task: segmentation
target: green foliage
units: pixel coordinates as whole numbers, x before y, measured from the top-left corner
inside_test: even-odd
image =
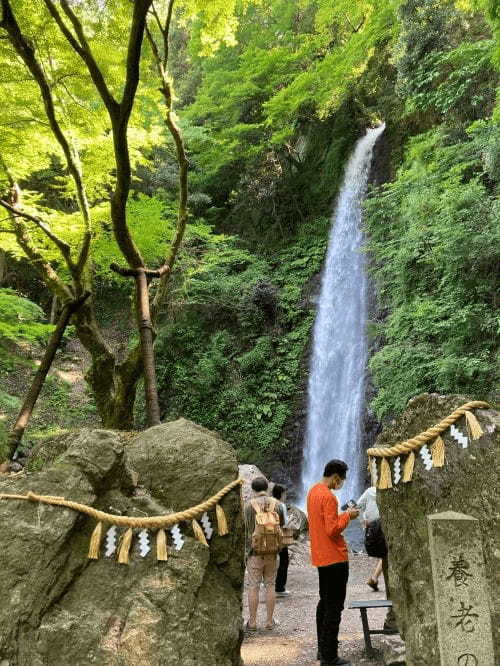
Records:
[[[495,87],[494,83],[497,79],[492,69],[491,56],[493,45],[492,40],[484,40],[472,43],[462,42],[458,48],[448,51],[432,53],[425,57],[413,73],[411,83],[411,92],[406,101],[407,113],[434,110],[450,123],[450,111],[456,121],[461,122],[481,117],[492,111],[495,98]]]
[[[496,269],[498,265],[499,229],[498,173],[491,170],[485,160],[489,148],[498,146],[499,128],[484,120],[472,126],[466,135],[433,130],[410,141],[404,162],[395,181],[374,192],[367,203],[367,226],[371,239],[370,248],[376,260],[374,272],[380,291],[383,306],[389,309],[387,320],[377,328],[384,345],[371,359],[371,367],[378,392],[373,404],[380,417],[400,410],[410,396],[425,391],[488,396],[495,387],[495,352],[498,342],[498,319],[495,309]]]
[[[93,236],[97,241],[88,278],[91,283],[93,268],[106,284],[114,280],[108,268],[110,261],[122,260],[109,229],[110,197],[115,181],[114,144],[110,118],[84,62],[67,41],[44,3],[32,3],[25,0],[11,0],[12,10],[28,42],[33,45],[36,59],[44,73],[53,98],[55,116],[76,163],[81,168],[87,198],[91,207]],[[4,191],[9,184],[8,173],[21,183],[24,193],[24,209],[33,214],[42,215],[54,231],[69,244],[76,258],[84,233],[82,214],[78,209],[75,183],[69,172],[62,148],[56,140],[48,123],[39,87],[7,38],[3,26],[0,30],[0,91],[3,101],[0,128],[0,190]],[[88,44],[110,94],[117,100],[122,99],[123,83],[126,78],[128,42],[134,4],[113,0],[103,3],[98,0],[91,0],[71,7],[80,22]],[[175,153],[174,143],[164,125],[164,102],[155,73],[156,68],[148,42],[144,37],[141,63],[140,84],[127,131],[128,143],[127,150],[133,169],[144,167],[154,146],[167,146],[171,154]],[[214,0],[208,4],[199,0],[183,0],[176,4],[175,22],[191,28],[204,55],[215,52],[221,44],[233,44],[237,23],[236,0]],[[173,235],[170,221],[176,218],[176,204],[164,202],[164,215],[168,220],[161,233],[158,226],[150,230],[146,225],[158,221],[154,203],[142,199],[129,205],[131,233],[146,261],[163,261],[167,240]],[[27,224],[34,245],[48,262],[66,279],[60,253],[34,225]],[[27,250],[11,233],[13,224],[7,216],[1,222],[2,248],[18,258]],[[161,0],[155,3],[155,9],[164,21],[168,3]],[[148,19],[151,32],[157,29],[152,13]],[[248,0],[237,4],[243,9],[252,3]]]
[[[18,296],[12,289],[0,288],[0,340],[16,342],[24,341],[33,342],[45,342],[52,332],[54,327],[44,322],[45,316],[43,310],[37,305],[28,299]]]
[[[9,450],[8,441],[8,432],[6,427],[4,423],[0,420],[0,460],[4,461],[7,458]]]
[[[5,391],[0,391],[0,410],[4,411],[9,410],[16,410],[20,408],[21,404],[20,399],[16,397],[4,392]]]
[[[344,101],[350,97],[376,48],[391,41],[395,33],[395,19],[394,12],[397,2],[376,3],[366,1],[354,3],[345,0],[336,3],[325,2],[319,3],[319,10],[316,19],[316,35],[308,44],[311,48],[307,67],[302,66],[292,82],[277,92],[265,105],[268,122],[274,129],[274,141],[281,141],[292,136],[297,118],[304,114],[311,116],[316,113],[320,118],[324,118],[338,110]]]
[[[147,264],[151,266],[160,265],[165,255],[168,244],[174,234],[177,221],[177,210],[173,203],[163,198],[147,196],[140,194],[129,200],[127,207],[128,226],[133,236],[141,248],[141,252]],[[114,283],[127,291],[130,289],[129,281],[119,276],[110,269],[110,264],[114,262],[119,264],[123,263],[122,255],[114,239],[111,224],[108,218],[107,208],[96,209],[95,219],[100,220],[95,237],[92,256],[95,263],[96,274],[101,282],[108,285]]]
[[[302,227],[272,259],[272,263],[237,248],[234,239],[214,236],[219,246],[198,243],[197,266],[187,273],[186,281],[178,286],[176,297],[183,296],[183,309],[172,308],[175,314],[161,330],[157,343],[157,354],[161,394],[167,417],[172,418],[182,415],[219,432],[237,447],[241,459],[249,459],[284,444],[283,429],[291,415],[301,377],[303,359],[314,317],[306,302],[308,280],[320,270],[327,242],[328,220],[320,219]]]
[[[311,280],[320,270],[327,242],[330,212],[348,152],[364,127],[382,116],[387,122],[385,150],[394,150],[386,175],[400,165],[394,182],[374,191],[367,205],[367,222],[380,297],[388,319],[371,327],[383,344],[370,363],[379,391],[373,406],[382,417],[401,409],[410,395],[429,390],[488,395],[493,385],[494,305],[500,150],[499,130],[490,120],[500,58],[498,45],[499,13],[493,0],[337,0],[255,0],[181,0],[176,6],[170,45],[170,73],[174,75],[176,106],[189,155],[191,216],[182,250],[174,271],[157,338],[158,377],[164,419],[183,415],[219,432],[238,448],[240,458],[250,460],[282,445],[305,375],[304,361],[314,315],[310,300]],[[32,41],[37,44],[56,99],[56,111],[81,161],[93,218],[92,266],[99,316],[113,298],[117,309],[129,304],[130,283],[108,269],[111,262],[123,263],[110,227],[109,194],[115,179],[109,120],[79,58],[67,46],[41,4],[12,0]],[[39,93],[18,60],[13,60],[5,40],[0,40],[0,91],[5,102],[0,127],[0,154],[23,185],[26,210],[41,212],[61,238],[77,249],[84,229],[62,155],[46,127]],[[131,233],[149,266],[160,264],[176,227],[178,171],[173,143],[165,135],[162,104],[148,46],[144,46],[143,74],[128,133],[135,181],[127,212]],[[76,4],[92,48],[114,95],[120,95],[124,72],[124,27],[130,19],[131,3],[90,1]],[[39,312],[6,290],[0,291],[0,335],[33,342],[50,331]],[[92,414],[92,404],[73,406],[71,388],[52,376],[42,399],[44,417],[34,416],[42,431],[54,420],[69,426]],[[4,355],[0,360],[3,380],[0,408],[12,415],[21,394],[14,382],[22,361]],[[59,255],[38,230],[29,228],[40,251],[65,278]],[[2,247],[18,257],[21,253],[11,235],[1,234]],[[168,4],[161,0],[155,5],[163,18]],[[141,422],[141,402],[135,408]]]
[[[458,45],[464,34],[471,35],[470,20],[473,11],[472,7],[461,5],[453,0],[405,0],[399,5],[398,18],[401,26],[398,41],[395,47],[394,55],[398,73],[398,83],[399,91],[403,97],[411,97],[413,80],[416,72],[424,59],[433,52],[445,51]]]
[[[23,448],[28,449],[37,439],[59,427],[74,427],[96,423],[96,407],[87,395],[76,395],[72,390],[71,385],[62,379],[56,371],[48,376],[36,405],[29,427],[23,440]],[[29,385],[36,370],[35,362],[7,351],[0,345],[0,433],[0,460],[2,460],[2,442],[6,441],[8,430],[16,418]]]
[[[345,0],[335,3],[306,0],[293,4],[286,0],[275,0],[272,4],[262,3],[240,14],[240,24],[236,35],[238,43],[233,49],[221,48],[211,60],[201,60],[192,52],[191,57],[200,82],[193,102],[186,111],[190,121],[204,129],[206,140],[195,155],[203,170],[202,189],[208,191],[214,202],[235,203],[239,213],[240,196],[258,204],[257,209],[277,211],[276,217],[287,221],[302,208],[302,202],[297,203],[293,192],[300,189],[310,163],[302,158],[309,147],[304,140],[314,124],[338,114],[344,129],[326,139],[327,144],[340,144],[344,135],[349,145],[358,128],[356,120],[361,114],[353,100],[364,97],[363,76],[376,53],[393,41],[396,32],[395,12],[398,2],[389,0],[381,4],[365,0],[354,4]],[[340,174],[344,156],[336,164],[335,174]],[[371,93],[382,83],[372,83]],[[307,208],[303,217],[308,217],[311,211]],[[303,187],[304,194],[308,197],[308,187]],[[318,152],[323,158],[325,146]],[[318,208],[311,214],[318,215]]]

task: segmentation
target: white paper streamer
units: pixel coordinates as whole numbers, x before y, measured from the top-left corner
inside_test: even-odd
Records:
[[[468,437],[463,434],[458,428],[457,429],[453,423],[450,428],[450,433],[452,437],[454,437],[456,441],[460,444],[461,444],[464,449],[468,447]]]
[[[147,530],[145,529],[140,531],[138,538],[138,544],[141,557],[145,557],[151,550],[149,534]]]
[[[184,544],[184,539],[178,524],[176,524],[170,529],[173,540],[175,549],[178,551],[181,550]]]
[[[116,552],[117,546],[117,526],[112,526],[107,530],[105,544],[105,556],[108,557],[112,556]]]
[[[425,467],[428,472],[433,466],[432,456],[427,445],[423,445],[420,450],[420,454],[422,458]]]
[[[201,523],[205,533],[207,540],[211,539],[213,533],[213,529],[207,512],[206,512],[202,515],[201,519]]]
[[[393,469],[393,480],[394,484],[398,484],[401,479],[401,460],[399,456],[395,458]]]

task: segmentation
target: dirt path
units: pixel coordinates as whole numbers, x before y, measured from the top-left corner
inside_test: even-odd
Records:
[[[242,649],[242,655],[245,666],[255,666],[266,665],[307,666],[320,664],[316,660],[316,641],[314,620],[318,595],[317,571],[304,561],[290,564],[287,587],[291,593],[288,597],[277,599],[277,603],[275,616],[279,623],[278,627],[271,632],[261,628],[257,633],[246,633]],[[352,666],[379,666],[383,663],[375,659],[368,660],[364,655],[364,644],[359,610],[344,610],[339,637],[341,642],[339,653],[342,657],[351,659]],[[375,593],[365,584],[374,562],[364,554],[350,555],[350,573],[346,603],[346,608],[350,600],[385,598],[382,578],[380,591]],[[370,628],[382,628],[385,613],[385,609],[372,609],[368,611]],[[258,625],[262,626],[265,620],[265,610],[263,604],[259,608]],[[372,636],[373,647],[380,645],[380,637]],[[248,615],[245,598],[244,617],[246,622]]]

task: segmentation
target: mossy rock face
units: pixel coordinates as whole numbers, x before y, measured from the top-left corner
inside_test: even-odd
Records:
[[[170,547],[167,562],[156,562],[154,550],[154,533],[148,532],[153,550],[141,559],[135,537],[128,566],[118,564],[115,557],[87,560],[88,545],[96,521],[70,510],[8,499],[0,502],[0,530],[3,538],[0,553],[0,660],[3,666],[75,666],[93,664],[116,666],[153,666],[167,664],[230,666],[240,665],[241,619],[244,537],[239,490],[235,488],[222,502],[231,532],[225,537],[213,536],[209,549],[194,539],[190,524],[180,525],[186,543],[179,552]],[[0,492],[61,495],[109,512],[140,516],[160,514],[182,509],[205,499],[237,477],[237,463],[230,446],[205,429],[183,420],[154,427],[126,443],[120,433],[97,431],[69,432],[70,444],[51,466],[18,479],[0,482]],[[139,474],[139,486],[135,486],[135,473]]]
[[[0,463],[8,458],[9,451],[8,442],[8,431],[4,423],[0,421]]]
[[[449,511],[470,515],[479,519],[494,631],[496,658],[500,664],[500,582],[497,575],[500,553],[494,537],[500,533],[500,499],[498,485],[498,454],[500,413],[492,409],[480,410],[473,410],[485,434],[480,439],[473,441],[464,449],[451,436],[449,428],[443,435],[446,456],[444,467],[426,470],[417,452],[412,482],[405,483],[399,482],[393,489],[377,491],[377,500],[389,549],[390,587],[399,627],[406,641],[407,661],[414,666],[438,666],[440,662],[427,524],[427,515]],[[442,420],[458,407],[472,399],[465,396],[442,396],[435,394],[423,394],[410,401],[405,411],[398,420],[384,430],[377,440],[376,446],[390,446],[416,435]],[[468,434],[463,416],[454,424],[462,433]]]
[[[25,467],[27,472],[38,472],[54,463],[68,448],[71,444],[72,439],[78,438],[78,431],[71,431],[65,430],[54,434],[48,435],[40,438],[33,447],[30,452]]]

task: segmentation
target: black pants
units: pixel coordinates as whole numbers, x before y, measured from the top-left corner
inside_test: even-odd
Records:
[[[317,625],[318,647],[321,656],[321,660],[327,662],[335,660],[338,655],[338,637],[341,615],[344,605],[349,570],[348,561],[318,568],[319,580],[319,592],[320,600],[317,607],[316,619]]]
[[[286,588],[287,577],[289,562],[289,557],[288,548],[284,547],[279,553],[279,564],[278,566],[275,584],[275,592],[283,592]]]

